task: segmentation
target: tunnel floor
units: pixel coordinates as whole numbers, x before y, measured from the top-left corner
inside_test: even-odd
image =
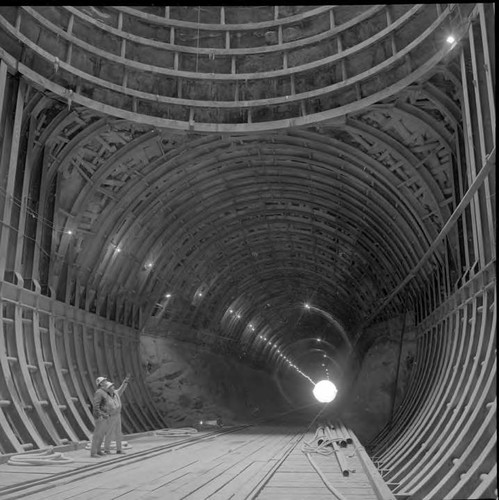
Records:
[[[283,421],[201,431],[189,436],[172,436],[160,431],[128,436],[124,436],[126,455],[110,454],[97,459],[90,457],[83,441],[77,448],[62,453],[73,462],[57,465],[12,465],[6,462],[0,465],[0,495],[4,500],[49,498],[53,500],[98,498],[102,500],[160,499],[177,500],[183,499],[198,500],[214,499],[223,500],[255,499],[268,500],[312,498],[318,500],[344,497],[365,500],[394,497],[386,496],[388,489],[377,472],[364,464],[360,455],[363,448],[357,440],[342,449],[341,454],[349,469],[348,478],[344,475],[336,452],[326,456],[309,451],[318,427],[300,415],[288,415]],[[381,497],[379,488],[386,489]],[[30,453],[22,455],[29,458]]]

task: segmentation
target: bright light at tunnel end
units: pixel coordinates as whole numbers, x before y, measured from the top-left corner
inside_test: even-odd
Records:
[[[320,380],[315,386],[313,390],[313,394],[318,401],[322,403],[329,403],[335,399],[337,393],[337,389],[335,385],[331,381],[327,380]]]

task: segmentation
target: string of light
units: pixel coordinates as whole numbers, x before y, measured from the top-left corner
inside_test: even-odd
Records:
[[[292,368],[302,376],[308,380],[315,386],[315,382],[306,374],[293,362],[286,356],[282,353],[279,345],[275,341],[273,342],[265,336],[261,334],[258,334],[258,338],[264,341],[268,347],[275,351],[279,358],[287,364],[291,368]],[[227,311],[235,318],[238,319],[242,319],[242,315],[235,311],[232,308]],[[256,329],[252,323],[248,323],[248,327],[252,332],[256,332]]]
[[[65,229],[56,225],[50,220],[46,218],[37,211],[29,207],[27,203],[23,204],[22,200],[12,194],[8,194],[6,190],[3,186],[0,186],[0,195],[3,195],[5,200],[10,200],[15,207],[21,211],[25,211],[27,216],[32,217],[36,222],[46,229],[50,230],[54,234],[60,235],[65,234],[71,236],[75,235],[78,231],[70,229]],[[23,237],[28,240],[33,241],[39,250],[47,256],[51,256],[52,255],[39,245],[40,244],[36,238],[30,235],[25,230]],[[14,226],[2,220],[0,222],[4,227],[8,227],[10,230],[19,231],[19,227]],[[111,243],[117,253],[121,253],[123,251],[119,244]],[[144,264],[144,268],[148,270],[152,270],[153,264],[150,260]]]

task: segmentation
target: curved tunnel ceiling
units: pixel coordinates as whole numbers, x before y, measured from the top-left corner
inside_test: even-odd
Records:
[[[128,136],[129,123],[102,119],[75,136],[67,147],[68,154],[58,159],[59,187],[65,203],[59,206],[58,221],[63,232],[58,243],[59,253],[72,252],[80,283],[87,283],[91,289],[159,302],[168,293],[173,295],[168,305],[170,318],[218,331],[225,313],[238,298],[245,298],[239,307],[247,324],[258,314],[276,329],[289,330],[271,319],[275,306],[287,303],[288,310],[280,315],[290,315],[293,308],[310,300],[330,312],[351,330],[399,283],[418,262],[448,217],[454,200],[447,198],[451,180],[444,173],[452,158],[445,141],[427,124],[417,144],[405,144],[392,138],[396,131],[417,121],[409,112],[401,113],[391,127],[385,125],[395,115],[388,104],[347,119],[344,125],[325,128],[320,132],[295,130],[284,133],[246,136],[175,137],[161,131],[134,130],[136,137]],[[243,327],[235,323],[223,334],[239,338]],[[58,271],[54,268],[54,287],[58,288]],[[367,117],[378,117],[366,126]]]
[[[333,315],[352,338],[363,322],[418,263],[454,209],[452,166],[459,107],[459,80],[454,76],[452,60],[444,67],[438,63],[453,56],[443,38],[457,9],[423,5],[401,6],[278,7],[267,20],[270,7],[224,8],[224,22],[208,20],[221,8],[171,7],[169,19],[135,8],[24,7],[20,27],[6,14],[0,20],[10,37],[13,55],[22,45],[29,54],[18,68],[29,80],[36,71],[49,93],[33,95],[26,112],[46,114],[47,120],[35,139],[44,145],[34,151],[48,163],[43,184],[57,188],[50,285],[55,294],[67,294],[68,283],[85,288],[88,300],[106,296],[125,298],[140,305],[164,330],[191,327],[199,337],[212,335],[257,359],[271,360],[275,353],[258,341],[263,332],[280,346],[321,331],[335,345],[337,334],[317,315],[304,316],[303,303],[310,302]],[[394,298],[387,315],[409,309],[411,295],[433,270],[431,260],[409,285],[407,295]],[[145,66],[147,46],[167,58],[181,57],[170,69]],[[90,43],[90,34],[111,33],[105,40],[128,45],[126,54],[117,55],[107,46]],[[78,37],[71,56],[58,54],[51,36]],[[115,66],[125,70],[128,82],[109,86]],[[78,67],[86,50],[92,56],[93,68]],[[160,89],[160,79],[175,81],[176,92]],[[234,98],[235,88],[243,82],[248,96]],[[37,31],[40,39],[36,48],[29,41]],[[47,200],[40,211],[48,215],[52,208]],[[337,82],[327,81],[334,65]],[[66,98],[54,106],[53,96]],[[134,77],[142,91],[133,90]],[[191,21],[198,13],[207,19]],[[57,68],[48,70],[47,59]],[[237,21],[245,14],[246,24]]]

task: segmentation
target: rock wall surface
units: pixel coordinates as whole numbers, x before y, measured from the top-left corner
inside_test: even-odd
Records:
[[[269,374],[249,367],[233,359],[218,355],[208,350],[201,351],[199,346],[174,339],[142,335],[141,340],[141,360],[147,374],[145,381],[151,391],[155,405],[164,416],[169,426],[197,426],[201,420],[221,419],[224,424],[250,423],[256,419],[273,416],[290,410],[299,405],[299,401],[291,397],[291,380],[285,387]],[[346,398],[344,408],[338,410],[345,423],[352,428],[362,443],[366,444],[376,436],[390,420],[393,411],[397,409],[408,389],[416,352],[416,343],[412,321],[408,319],[404,329],[402,349],[399,355],[403,318],[395,318],[372,327],[364,333],[363,338],[365,352],[359,374],[353,386],[351,397]],[[314,399],[307,400],[303,392],[303,404],[310,404]]]
[[[147,374],[145,381],[150,388],[155,406],[163,414],[168,425],[172,427],[189,426],[197,426],[201,420],[221,419],[224,424],[248,423],[260,418],[272,416],[291,409],[280,393],[277,386],[270,375],[208,351],[200,351],[198,346],[177,340],[143,335],[141,339],[141,360]]]
[[[403,317],[384,322],[369,329],[364,335],[370,344],[364,356],[359,374],[354,386],[352,396],[346,405],[342,415],[343,421],[352,428],[361,442],[365,444],[369,443],[383,428],[390,421],[392,413],[398,408],[408,390],[416,352],[415,330],[411,319],[407,319],[407,323],[403,328]],[[401,332],[404,328],[402,348],[399,357]]]

